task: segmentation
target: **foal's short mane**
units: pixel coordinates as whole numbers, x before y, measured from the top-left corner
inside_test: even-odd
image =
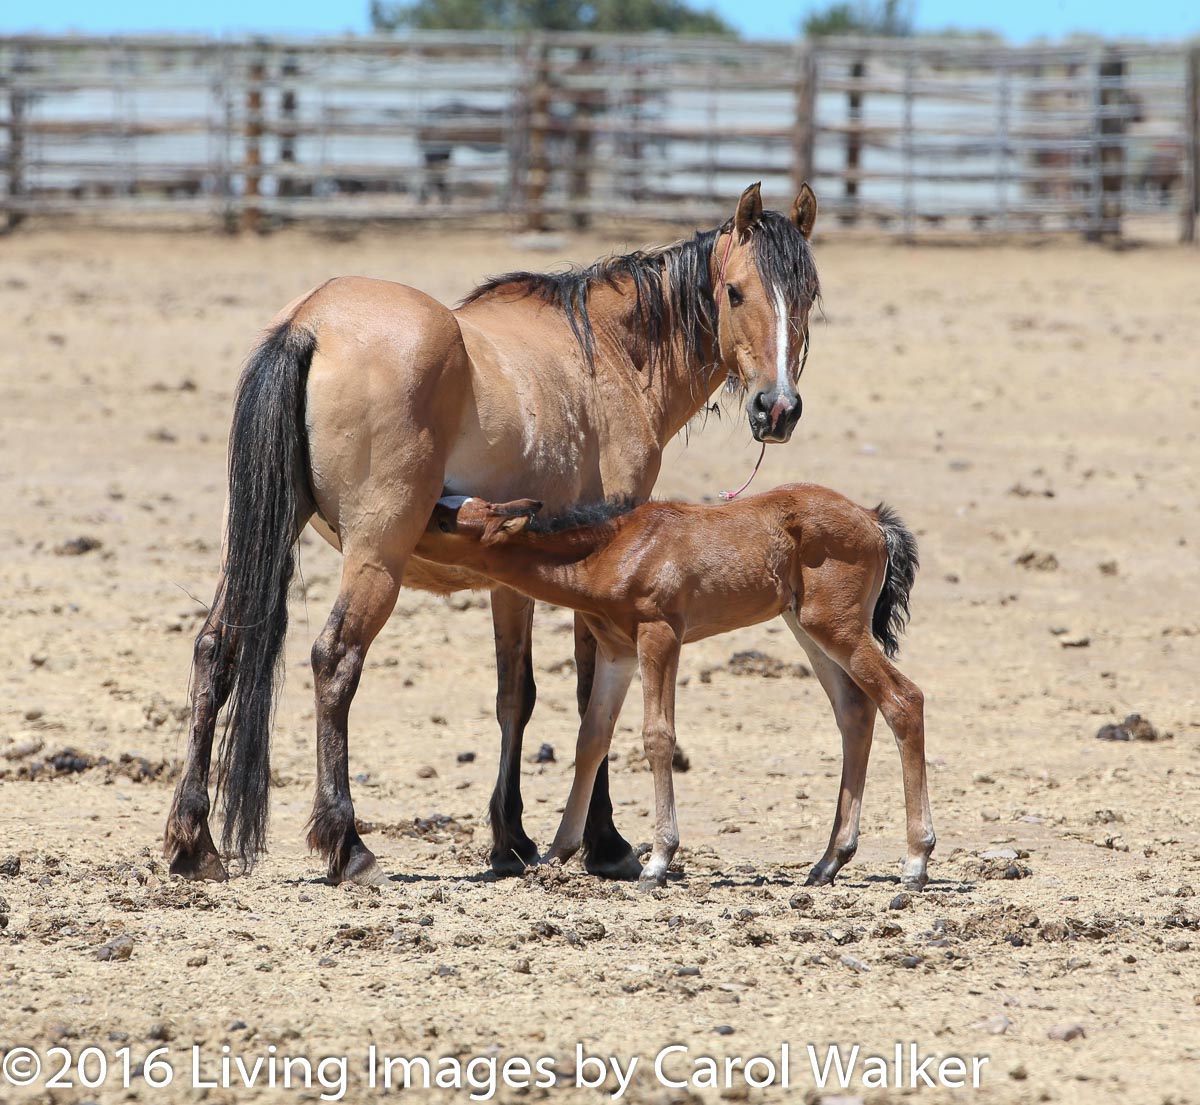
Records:
[[[549,515],[535,514],[527,527],[529,532],[537,534],[556,534],[575,530],[599,527],[631,512],[643,501],[631,496],[623,496],[600,502],[575,504],[555,514]]]
[[[519,297],[534,296],[563,312],[589,365],[594,367],[595,338],[588,307],[589,292],[596,286],[616,287],[625,278],[632,282],[635,295],[635,330],[642,343],[641,351],[650,367],[669,354],[676,331],[682,336],[684,359],[698,363],[706,339],[715,334],[717,317],[711,273],[712,250],[718,235],[731,229],[728,221],[719,228],[698,232],[695,236],[672,245],[603,258],[586,267],[550,273],[513,272],[487,279],[464,298],[463,306],[502,292]],[[815,264],[807,241],[791,220],[775,212],[765,211],[751,233],[759,276],[768,286],[780,289],[792,310],[813,304],[820,292]]]

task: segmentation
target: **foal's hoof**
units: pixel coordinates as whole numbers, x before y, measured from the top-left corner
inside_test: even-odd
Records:
[[[919,875],[910,875],[902,876],[901,881],[902,889],[906,891],[919,892],[923,891],[929,881],[927,874],[923,873]]]
[[[176,875],[188,881],[200,881],[223,882],[228,880],[228,874],[218,855],[214,852],[200,852],[189,854],[179,853],[171,862],[169,869],[170,875]]]
[[[344,882],[348,882],[363,886],[387,886],[390,880],[372,853],[364,848],[353,852],[343,871],[339,875],[331,871],[330,880],[336,884]]]
[[[491,868],[497,877],[522,877],[527,869],[538,864],[539,858],[537,847],[533,841],[527,838],[506,847],[494,847],[490,857]]]
[[[585,855],[584,867],[589,874],[602,878],[619,881],[642,880],[644,868],[631,848],[625,855],[614,858],[594,859],[591,854]]]

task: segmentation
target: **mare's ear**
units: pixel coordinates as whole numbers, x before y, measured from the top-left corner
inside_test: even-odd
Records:
[[[809,239],[814,226],[817,213],[817,201],[814,192],[808,183],[804,182],[801,189],[794,202],[791,212],[791,219],[801,232],[805,239]]]
[[[494,544],[520,532],[526,528],[532,517],[532,513],[524,513],[516,516],[499,516],[490,518],[487,522],[480,540],[482,544]]]
[[[761,182],[756,182],[747,188],[740,198],[734,219],[734,230],[738,238],[739,242],[743,241],[753,226],[760,220],[763,210],[761,195]]]

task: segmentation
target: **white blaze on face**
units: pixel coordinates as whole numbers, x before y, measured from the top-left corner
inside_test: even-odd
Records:
[[[473,501],[473,497],[460,495],[450,495],[439,499],[437,505],[446,507],[453,510],[458,510],[467,503]]]
[[[776,318],[776,355],[777,387],[781,393],[785,393],[791,386],[789,367],[788,318],[785,300],[779,287],[773,287],[772,294]]]

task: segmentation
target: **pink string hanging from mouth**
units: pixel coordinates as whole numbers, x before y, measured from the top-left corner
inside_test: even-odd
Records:
[[[719,492],[719,497],[725,501],[732,501],[748,488],[755,477],[765,455],[765,451],[766,443],[764,442],[761,447],[760,454],[749,477],[741,487],[734,491],[723,491]]]

